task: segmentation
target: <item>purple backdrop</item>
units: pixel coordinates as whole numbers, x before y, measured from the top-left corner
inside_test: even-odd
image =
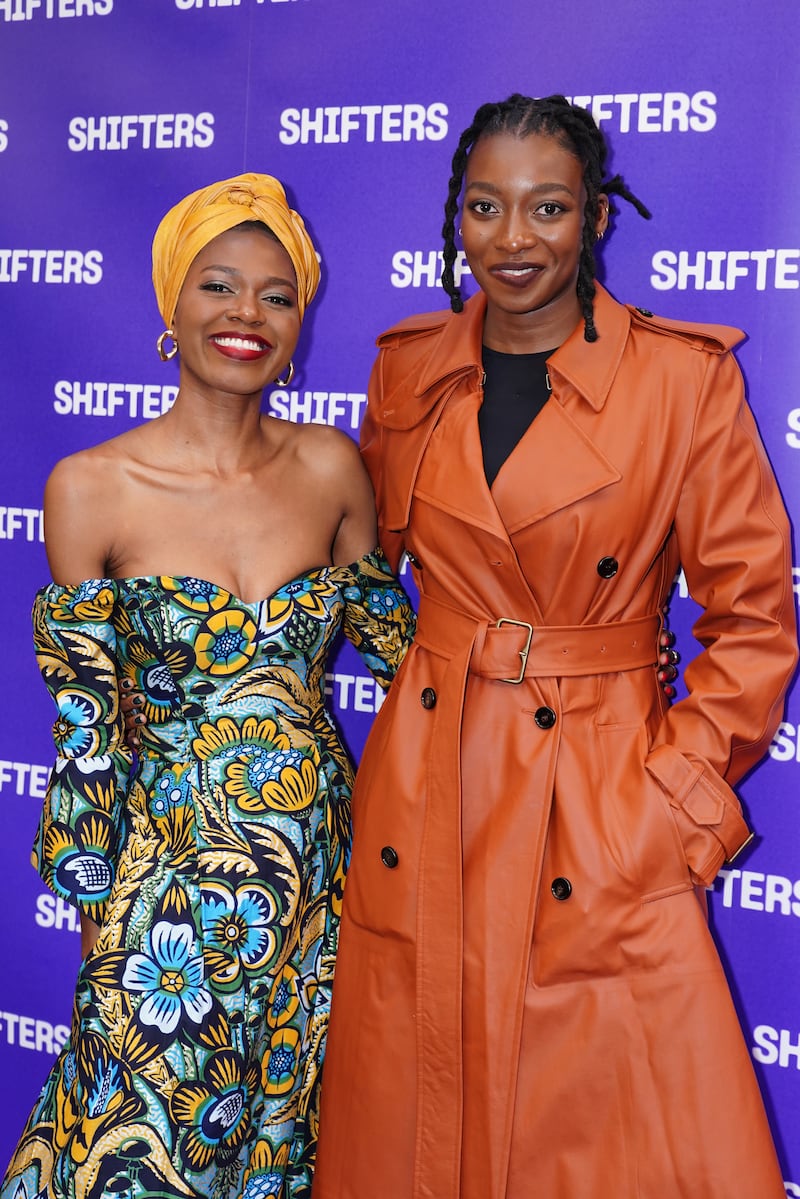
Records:
[[[799,504],[800,409],[790,382],[800,378],[800,258],[796,214],[800,166],[790,121],[797,112],[800,17],[794,0],[758,7],[742,0],[670,0],[658,5],[616,0],[595,7],[410,0],[396,6],[357,0],[0,0],[0,382],[5,431],[0,444],[0,605],[6,666],[0,717],[1,882],[5,915],[0,934],[0,1165],[5,1164],[68,1024],[79,949],[76,918],[44,890],[27,859],[52,755],[49,730],[54,714],[32,658],[29,615],[34,590],[49,579],[41,539],[40,503],[45,479],[56,458],[159,414],[174,396],[178,370],[157,360],[154,344],[161,327],[149,282],[149,240],[162,213],[190,189],[243,170],[265,170],[282,178],[321,250],[324,284],[304,326],[296,381],[266,398],[274,415],[335,423],[356,437],[376,333],[405,314],[444,306],[436,281],[442,205],[454,140],[478,104],[519,90],[538,95],[560,90],[591,109],[611,137],[615,167],[655,213],[648,224],[625,206],[604,246],[606,282],[616,296],[673,317],[735,324],[750,334],[739,354],[760,428],[792,514]],[[741,788],[758,837],[746,856],[721,875],[711,897],[712,917],[765,1094],[791,1197],[800,1195],[800,1017],[796,1004],[800,867],[795,814],[800,752],[800,700],[792,698],[768,759]],[[354,752],[359,753],[377,703],[375,687],[347,646],[329,678],[333,704]],[[671,607],[685,657],[691,650],[692,602],[678,591]]]

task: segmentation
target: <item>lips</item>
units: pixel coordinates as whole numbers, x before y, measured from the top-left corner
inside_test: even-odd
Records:
[[[490,268],[491,275],[499,281],[513,288],[523,289],[536,279],[543,269],[538,264],[511,261],[498,264]]]
[[[227,334],[214,334],[209,337],[209,341],[219,353],[228,358],[243,361],[255,361],[269,354],[273,348],[271,344],[257,335]]]

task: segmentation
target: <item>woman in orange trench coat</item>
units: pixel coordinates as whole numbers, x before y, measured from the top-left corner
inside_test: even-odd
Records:
[[[463,215],[465,251],[482,290],[459,312],[412,317],[380,337],[362,446],[375,485],[384,547],[395,566],[406,551],[421,595],[417,637],[368,738],[354,797],[354,851],[346,892],[324,1084],[314,1199],[781,1199],[785,1192],[755,1078],[698,891],[750,838],[732,784],[762,756],[776,726],[796,658],[788,523],[730,351],[742,336],[734,329],[671,322],[619,304],[598,285],[589,309],[580,299],[584,209],[599,236],[608,222],[607,195],[593,184],[574,127],[576,110],[562,101],[526,102],[552,115],[531,132],[516,96],[473,125]],[[476,417],[482,401],[482,347],[544,349],[559,346],[546,362],[553,393],[488,489]],[[664,608],[680,564],[703,613],[694,630],[704,649],[686,670],[687,697],[669,709],[653,672]]]

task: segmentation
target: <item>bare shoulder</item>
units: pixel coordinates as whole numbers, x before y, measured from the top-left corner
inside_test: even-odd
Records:
[[[358,446],[348,434],[333,426],[307,423],[291,425],[292,449],[304,468],[315,476],[330,479],[340,476],[345,480],[354,473],[358,476],[365,471]]]
[[[114,438],[64,457],[56,463],[47,481],[45,493],[46,507],[56,501],[59,505],[68,505],[72,511],[79,511],[84,507],[96,510],[96,506],[112,502],[119,492],[120,478],[120,469],[125,462],[130,460],[133,448],[138,439],[131,435],[139,430],[132,430]]]
[[[358,447],[351,437],[335,427],[311,424],[296,424],[285,431],[287,448],[294,456],[301,476],[309,491],[325,499],[326,518],[333,520],[335,529],[331,547],[332,560],[338,564],[352,563],[376,546],[377,526],[372,486]]]
[[[105,574],[124,492],[121,486],[124,463],[130,460],[132,443],[136,441],[132,436],[136,429],[113,439],[64,457],[53,468],[46,483],[44,498],[45,544],[53,578],[58,582],[73,583]]]

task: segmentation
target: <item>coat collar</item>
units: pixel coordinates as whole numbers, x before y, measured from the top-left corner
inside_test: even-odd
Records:
[[[593,343],[585,342],[583,320],[548,360],[551,377],[558,376],[565,381],[597,411],[604,405],[622,357],[631,323],[630,313],[598,283],[594,305],[598,340]],[[444,315],[439,331],[434,334],[427,358],[420,371],[414,392],[420,398],[453,376],[475,371],[482,375],[482,338],[486,304],[485,293],[478,292],[466,302],[463,313]]]
[[[384,470],[382,520],[388,528],[399,532],[408,526],[413,494],[424,495],[426,501],[509,543],[512,533],[619,480],[620,472],[594,444],[577,418],[576,404],[586,403],[597,411],[604,405],[623,354],[631,323],[629,312],[599,287],[596,302],[597,343],[585,343],[582,322],[549,360],[554,395],[507,460],[491,493],[484,477],[476,412],[480,404],[481,352],[486,299],[480,292],[468,301],[462,314],[436,313],[410,318],[381,336],[379,343],[387,358],[386,377],[392,381],[383,396],[377,420],[386,427],[404,434],[416,427],[417,436],[399,438],[393,443],[391,469]],[[447,453],[436,452],[436,429],[443,414],[447,420]],[[459,403],[449,404],[455,394]],[[400,356],[389,366],[394,353]]]
[[[598,336],[597,341],[590,343],[585,340],[583,318],[564,343],[547,362],[556,395],[560,389],[556,386],[558,378],[565,381],[598,412],[604,406],[621,361],[629,334],[631,318],[627,308],[620,304],[600,285],[596,283],[596,293],[594,301],[594,318]]]
[[[466,302],[462,314],[450,313],[446,318],[420,374],[415,390],[415,395],[422,396],[452,375],[475,371],[482,377],[482,340],[484,320],[486,309],[486,298],[483,292],[479,292]]]

